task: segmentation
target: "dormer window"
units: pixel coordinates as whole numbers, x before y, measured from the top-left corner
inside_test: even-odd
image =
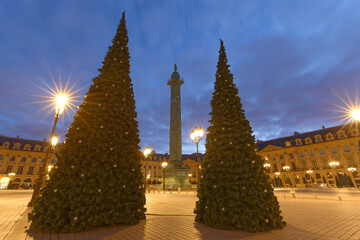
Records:
[[[20,145],[22,144],[18,143],[15,143],[13,149],[15,150],[19,150],[20,149]]]
[[[315,138],[315,142],[322,142],[323,140],[322,141],[322,136],[320,135],[316,135]]]
[[[334,138],[332,134],[330,133],[329,132],[326,136],[326,140],[333,140]]]
[[[302,145],[302,143],[301,139],[296,139],[296,144],[297,146]]]
[[[351,132],[352,137],[353,136],[357,136],[358,134],[358,130],[356,129],[352,129]]]
[[[24,146],[24,150],[30,150],[31,149],[31,145],[27,144]]]
[[[306,138],[305,141],[306,144],[311,144],[312,142],[311,138]]]
[[[291,147],[291,142],[290,141],[286,141],[285,143],[285,147]]]
[[[6,142],[2,144],[3,148],[9,148],[9,142]]]
[[[338,134],[338,138],[345,138],[346,137],[344,131],[339,131]]]
[[[41,147],[40,145],[36,145],[34,149],[34,151],[40,151]]]

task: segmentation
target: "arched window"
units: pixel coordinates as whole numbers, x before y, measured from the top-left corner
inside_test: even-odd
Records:
[[[333,140],[334,138],[332,134],[331,133],[327,133],[329,134],[326,134],[326,140]]]
[[[13,149],[15,150],[19,150],[21,145],[20,143],[15,143]]]
[[[285,147],[291,147],[291,142],[290,141],[286,141],[285,143]]]
[[[3,148],[9,148],[9,142],[6,142],[2,144]]]
[[[315,138],[315,142],[322,142],[323,140],[322,141],[322,136],[320,135],[316,135]]]
[[[301,139],[296,139],[296,144],[297,146],[302,145],[302,143]]]
[[[305,141],[306,144],[311,144],[312,142],[311,138],[306,138]]]
[[[29,144],[27,144],[25,145],[23,150],[31,150],[31,145]]]
[[[40,145],[36,145],[34,149],[34,151],[40,151],[41,147]]]
[[[346,136],[344,132],[344,130],[343,132],[342,130],[338,132],[338,138],[345,138]]]

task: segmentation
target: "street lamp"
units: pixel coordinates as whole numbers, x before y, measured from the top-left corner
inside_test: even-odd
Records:
[[[347,169],[350,173],[351,179],[353,181],[355,189],[356,188],[358,188],[357,184],[353,175],[353,172],[357,171],[356,170],[356,168],[354,167],[350,167]]]
[[[56,111],[53,128],[51,134],[50,140],[47,149],[44,162],[43,161],[41,169],[39,172],[39,178],[35,180],[35,185],[33,193],[31,200],[28,204],[28,206],[32,206],[35,200],[38,196],[40,192],[40,190],[44,182],[44,179],[46,175],[46,170],[48,169],[48,165],[51,148],[55,146],[57,142],[57,137],[55,141],[54,136],[55,130],[59,117],[64,110],[64,109],[68,102],[68,98],[66,94],[60,93],[55,97]],[[55,145],[52,144],[54,143]]]
[[[12,172],[8,174],[9,178],[9,182],[7,186],[7,188],[8,188],[10,184],[9,184],[12,180],[13,178],[16,174],[13,172]]]
[[[143,152],[144,155],[146,159],[145,164],[145,171],[144,186],[144,190],[146,194],[147,178],[149,178],[151,177],[147,175],[147,171],[148,165],[147,166],[149,156],[151,152],[151,148],[150,147],[146,147]]]
[[[202,138],[204,134],[204,130],[200,127],[195,127],[195,129],[191,132],[190,137],[193,142],[196,143],[197,153],[196,157],[197,161],[197,189],[199,189],[200,183],[200,165],[198,153],[198,144]]]
[[[335,182],[337,178],[339,182],[339,189],[342,187],[340,179],[338,176],[337,170],[336,168],[340,165],[339,161],[333,161],[329,163],[330,166],[335,169],[336,176],[335,177]]]
[[[312,170],[308,170],[306,172],[309,176],[310,180],[310,184],[311,182],[312,184],[311,175],[313,172]]]
[[[269,169],[271,165],[268,163],[266,163],[262,166],[267,170],[265,171],[269,172]]]
[[[167,162],[163,162],[162,164],[163,176],[163,189],[165,192],[165,168],[167,167],[168,163]]]
[[[275,172],[275,179],[276,187],[280,187],[277,179],[278,179],[281,173],[279,172]]]
[[[283,166],[283,170],[286,172],[288,172],[290,170],[290,166]],[[291,186],[291,183],[289,174],[287,174],[288,179],[289,183],[290,181],[289,186]]]

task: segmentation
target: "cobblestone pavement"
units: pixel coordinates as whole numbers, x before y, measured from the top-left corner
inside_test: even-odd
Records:
[[[0,239],[13,240],[50,239],[69,240],[73,239],[86,240],[104,239],[108,240],[115,239],[192,239],[289,239],[360,239],[360,200],[357,196],[351,197],[339,191],[334,193],[332,197],[317,194],[317,200],[314,193],[302,193],[293,198],[290,192],[276,191],[287,226],[283,229],[262,233],[248,233],[240,231],[228,231],[213,229],[201,224],[194,222],[194,216],[192,212],[197,198],[195,194],[190,192],[174,193],[153,192],[147,194],[147,203],[148,213],[147,218],[136,225],[126,226],[105,227],[85,232],[74,234],[48,234],[28,229],[27,214],[30,210],[26,205],[31,196],[31,191],[8,191],[0,191]],[[345,195],[340,202],[338,196]]]

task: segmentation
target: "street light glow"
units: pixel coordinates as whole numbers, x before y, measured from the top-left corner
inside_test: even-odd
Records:
[[[150,147],[146,147],[143,152],[144,156],[147,158],[150,154],[151,152],[151,148]]]
[[[336,167],[340,165],[341,164],[337,161],[333,161],[328,164],[332,167]]]
[[[349,172],[355,172],[356,170],[356,168],[352,167],[351,167],[347,169]]]
[[[163,162],[162,165],[163,169],[164,168],[169,164],[167,162]]]
[[[55,99],[56,105],[56,112],[60,112],[58,113],[61,114],[63,112],[68,101],[68,98],[66,94],[62,93],[61,93],[57,95]]]
[[[354,109],[351,114],[353,119],[357,121],[360,121],[360,108],[356,109]]]
[[[58,142],[58,137],[56,136],[55,136],[51,139],[51,143],[54,148],[57,144]]]
[[[312,174],[314,172],[311,170],[307,170],[306,173],[308,174]]]

